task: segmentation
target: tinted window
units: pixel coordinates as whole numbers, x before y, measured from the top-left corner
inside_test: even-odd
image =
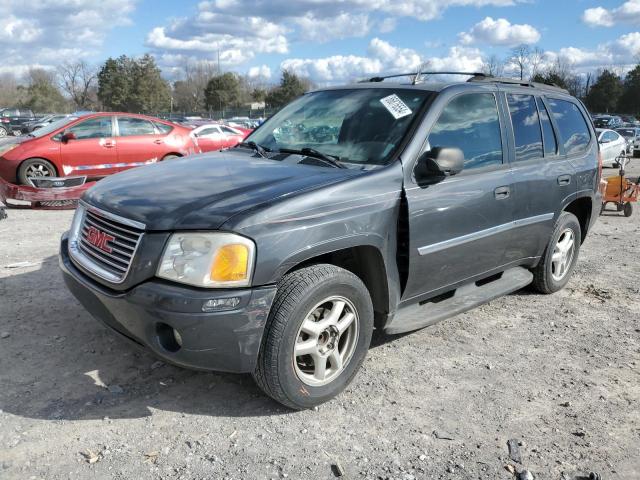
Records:
[[[617,132],[621,135],[625,137],[635,137],[635,130],[631,129],[618,129]]]
[[[155,130],[151,122],[143,119],[131,117],[118,117],[119,136],[155,135]]]
[[[617,140],[618,139],[618,135],[616,133],[609,131],[606,132],[605,131],[602,137],[602,140],[606,142],[612,142]]]
[[[542,127],[544,148],[545,156],[554,155],[557,153],[557,141],[546,107],[540,98],[536,98]]]
[[[524,161],[536,158],[540,158],[543,156],[542,137],[540,126],[539,119],[534,97],[530,95],[522,95],[508,94],[507,97],[514,133],[516,152],[516,161]]]
[[[206,128],[200,131],[198,135],[203,136],[220,133],[219,132],[218,129],[214,127],[210,128]]]
[[[103,138],[112,136],[112,128],[111,117],[98,117],[84,121],[71,127],[66,131],[74,133],[77,139]]]
[[[221,129],[223,133],[232,134],[236,134],[238,133],[230,128],[223,126],[221,126],[220,129]]]
[[[578,106],[571,102],[564,100],[549,98],[548,101],[551,111],[558,126],[560,135],[567,155],[582,153],[586,149],[590,140],[590,132],[586,122]]]
[[[502,152],[501,133],[496,101],[494,95],[489,93],[474,93],[459,96],[453,99],[444,109],[429,136],[429,147],[458,147],[464,152],[466,169],[502,164]]]
[[[173,127],[169,125],[161,123],[155,122],[154,123],[154,124],[157,130],[162,134],[167,134],[173,130]]]

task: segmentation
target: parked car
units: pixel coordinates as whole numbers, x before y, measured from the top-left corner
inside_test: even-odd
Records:
[[[640,125],[640,121],[635,117],[630,115],[621,115],[620,117],[623,122],[624,126],[638,126]]]
[[[21,128],[21,134],[27,134],[32,132],[49,124],[54,122],[71,116],[72,115],[58,114],[52,114],[24,123]]]
[[[198,146],[202,152],[208,152],[233,147],[242,141],[248,134],[224,125],[216,124],[206,124],[195,128],[190,134],[195,138]]]
[[[601,129],[597,128],[596,130],[601,153],[603,166],[612,167],[617,167],[618,165],[617,158],[626,155],[627,151],[627,142],[625,138],[617,132],[609,129]]]
[[[22,125],[26,122],[36,119],[33,113],[30,109],[4,108],[0,110],[0,137],[4,137],[14,135],[19,135],[21,132]]]
[[[640,127],[625,127],[614,130],[619,134],[626,140],[627,144],[627,153],[636,156],[640,156]]]
[[[168,362],[190,368],[252,373],[258,385],[278,402],[295,409],[311,408],[335,396],[351,382],[366,356],[374,328],[392,334],[419,329],[530,284],[541,293],[554,293],[566,286],[576,265],[581,245],[600,213],[601,203],[597,137],[583,105],[563,89],[477,75],[468,82],[402,84],[377,78],[356,85],[324,88],[301,96],[274,115],[235,148],[180,161],[163,163],[109,177],[85,192],[69,231],[61,240],[60,262],[68,288],[91,313],[120,335],[144,346]],[[315,143],[276,134],[285,127],[295,132],[301,124],[339,128],[339,136]]]
[[[594,125],[598,128],[602,128],[613,129],[621,127],[623,123],[621,118],[619,116],[603,115],[598,115],[593,120]]]
[[[22,137],[17,137],[10,143],[0,144],[0,177],[10,182],[29,184],[28,177],[39,176],[60,177],[74,175],[84,175],[90,178],[100,178],[130,168],[199,152],[187,128],[151,117],[122,113],[95,113],[83,116],[61,119]]]

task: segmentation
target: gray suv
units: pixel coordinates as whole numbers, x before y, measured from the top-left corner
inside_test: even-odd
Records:
[[[168,362],[190,368],[252,374],[261,389],[280,403],[295,409],[311,408],[335,396],[349,384],[364,361],[374,328],[390,335],[419,329],[531,284],[536,291],[549,294],[564,288],[577,262],[580,247],[600,212],[598,142],[587,112],[582,104],[559,87],[474,75],[467,82],[421,83],[415,74],[407,84],[390,77],[309,92],[277,112],[234,149],[160,163],[111,176],[87,191],[61,244],[60,263],[68,287],[89,312],[105,325]]]

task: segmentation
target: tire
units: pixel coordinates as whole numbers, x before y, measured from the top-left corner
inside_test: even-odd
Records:
[[[5,128],[1,127],[0,128],[0,137],[6,137],[8,135],[8,131]]]
[[[629,202],[627,202],[624,204],[623,211],[625,217],[629,217],[632,215],[633,211],[633,207],[631,203]]]
[[[268,395],[278,402],[292,409],[298,410],[312,408],[335,397],[351,382],[364,360],[370,344],[373,327],[373,306],[368,290],[359,278],[347,270],[329,264],[321,264],[300,269],[285,276],[278,284],[278,288],[264,332],[261,347],[253,377],[259,387]],[[329,314],[341,312],[335,319]],[[325,323],[326,328],[315,326],[319,323]],[[323,361],[325,369],[320,368],[319,360]],[[346,321],[351,313],[353,318],[351,322]],[[340,303],[344,304],[343,309],[338,308]],[[298,349],[298,354],[294,354],[294,348]]]
[[[29,185],[30,183],[28,179],[30,177],[57,177],[57,172],[55,166],[47,160],[40,158],[32,158],[22,162],[18,170],[18,174],[17,175],[19,183],[23,185]]]
[[[538,265],[533,269],[534,279],[532,284],[535,290],[544,294],[554,293],[564,288],[571,276],[579,255],[581,236],[581,228],[577,218],[572,213],[562,212],[557,221],[544,253]],[[560,245],[560,241],[567,241],[570,235],[573,240],[571,246],[564,253]]]
[[[175,154],[168,154],[162,158],[162,161],[170,160],[178,158],[180,158],[180,156]]]

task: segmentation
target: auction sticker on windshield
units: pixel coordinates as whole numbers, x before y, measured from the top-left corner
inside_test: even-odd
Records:
[[[396,94],[392,94],[379,100],[385,107],[394,117],[396,120],[412,114],[411,110]]]

